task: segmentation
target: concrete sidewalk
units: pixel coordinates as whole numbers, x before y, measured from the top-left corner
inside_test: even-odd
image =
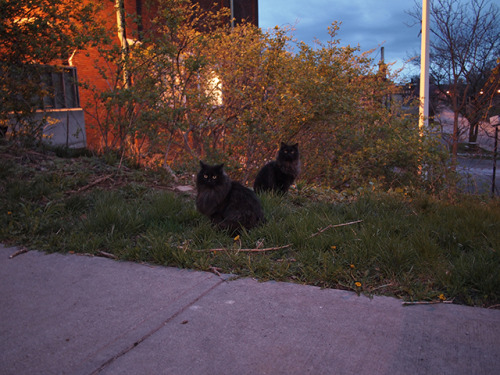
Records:
[[[145,265],[86,256],[53,254],[31,251],[8,259],[17,249],[0,246],[0,374],[298,374],[500,374],[500,311],[446,304],[403,307],[400,300],[387,297],[366,298],[350,292],[277,282],[260,283],[251,279],[226,280],[214,274]]]

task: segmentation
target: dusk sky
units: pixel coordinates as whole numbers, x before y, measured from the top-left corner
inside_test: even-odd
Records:
[[[310,0],[306,2],[302,0],[259,0],[259,26],[264,30],[278,26],[282,27],[288,25],[296,28],[292,36],[299,41],[303,41],[309,45],[313,45],[314,37],[325,43],[330,39],[326,29],[334,21],[342,22],[337,37],[340,41],[340,46],[360,46],[361,51],[376,49],[371,56],[377,63],[380,58],[380,47],[384,46],[386,63],[394,62],[393,70],[406,66],[401,76],[419,75],[418,68],[410,64],[403,65],[409,57],[420,54],[420,25],[409,27],[413,20],[405,11],[411,10],[414,6],[414,0]]]

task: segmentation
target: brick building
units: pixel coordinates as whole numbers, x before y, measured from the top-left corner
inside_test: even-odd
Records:
[[[79,82],[84,82],[89,84],[99,91],[109,90],[109,81],[104,79],[96,66],[96,61],[101,61],[97,66],[105,63],[100,57],[97,48],[90,48],[84,51],[78,51],[69,58],[69,65],[76,68]],[[221,1],[205,0],[195,0],[205,10],[218,10],[223,6],[232,9],[232,14],[236,23],[244,19],[258,26],[258,0],[225,0]],[[96,125],[98,118],[104,114],[99,112],[92,106],[93,92],[80,87],[80,104],[85,113],[85,130],[88,147],[96,149],[101,146],[102,137]],[[147,0],[123,0],[126,15],[139,15],[142,22],[138,23],[131,22],[133,17],[126,16],[126,28],[127,38],[140,40],[140,33],[148,27],[148,22],[155,14],[145,4]],[[116,43],[120,43],[117,31],[117,14],[114,0],[103,0],[104,9],[100,12],[98,22],[108,30],[112,30]]]

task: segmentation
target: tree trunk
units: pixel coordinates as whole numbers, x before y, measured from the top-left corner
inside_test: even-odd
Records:
[[[479,123],[475,122],[477,123],[470,123],[469,128],[469,143],[473,143],[477,142],[478,133]]]
[[[118,37],[120,41],[121,45],[122,64],[123,76],[123,80],[124,88],[128,88],[130,85],[130,74],[126,65],[128,59],[129,47],[126,36],[126,25],[124,4],[124,0],[115,0],[115,4],[117,19],[117,25]]]

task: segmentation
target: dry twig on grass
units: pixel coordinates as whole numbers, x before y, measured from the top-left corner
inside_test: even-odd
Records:
[[[406,302],[408,301],[402,302],[403,307],[404,306],[421,305],[439,304],[443,303],[444,304],[450,304],[454,302],[451,300],[441,301],[443,300],[437,300],[435,301],[424,301]]]
[[[310,238],[314,237],[322,233],[328,229],[351,225],[363,222],[363,220],[356,220],[358,221],[347,222],[349,223],[335,224],[336,225],[331,224],[321,229],[317,232],[311,235]]]
[[[279,250],[288,248],[294,245],[290,243],[286,245],[274,247],[262,248],[258,247],[256,248],[236,249],[222,248],[195,250],[193,251],[200,252],[212,252],[229,251],[233,250],[236,252],[263,252]],[[326,227],[321,229],[317,232],[309,236],[310,239],[322,233],[330,228],[334,228],[346,226],[356,224],[361,222],[364,220],[359,220],[340,224],[331,224]]]
[[[102,251],[98,251],[96,255],[111,259],[117,260],[119,258],[113,254],[106,252]]]
[[[9,259],[11,259],[17,256],[25,253],[29,251],[27,248],[21,248],[21,249],[15,252],[9,256]]]
[[[112,178],[113,174],[109,174],[101,177],[86,185],[76,190],[73,190],[66,193],[79,193],[83,191],[87,190],[92,187],[108,179]]]
[[[287,245],[275,247],[263,248],[257,248],[237,249],[219,248],[211,249],[195,250],[193,251],[200,252],[212,252],[229,251],[233,250],[236,252],[263,252],[270,251],[279,250],[291,247],[293,245],[291,244],[287,244]]]
[[[221,273],[222,269],[218,267],[216,267],[212,266],[208,269],[215,274],[220,277],[221,275]]]

